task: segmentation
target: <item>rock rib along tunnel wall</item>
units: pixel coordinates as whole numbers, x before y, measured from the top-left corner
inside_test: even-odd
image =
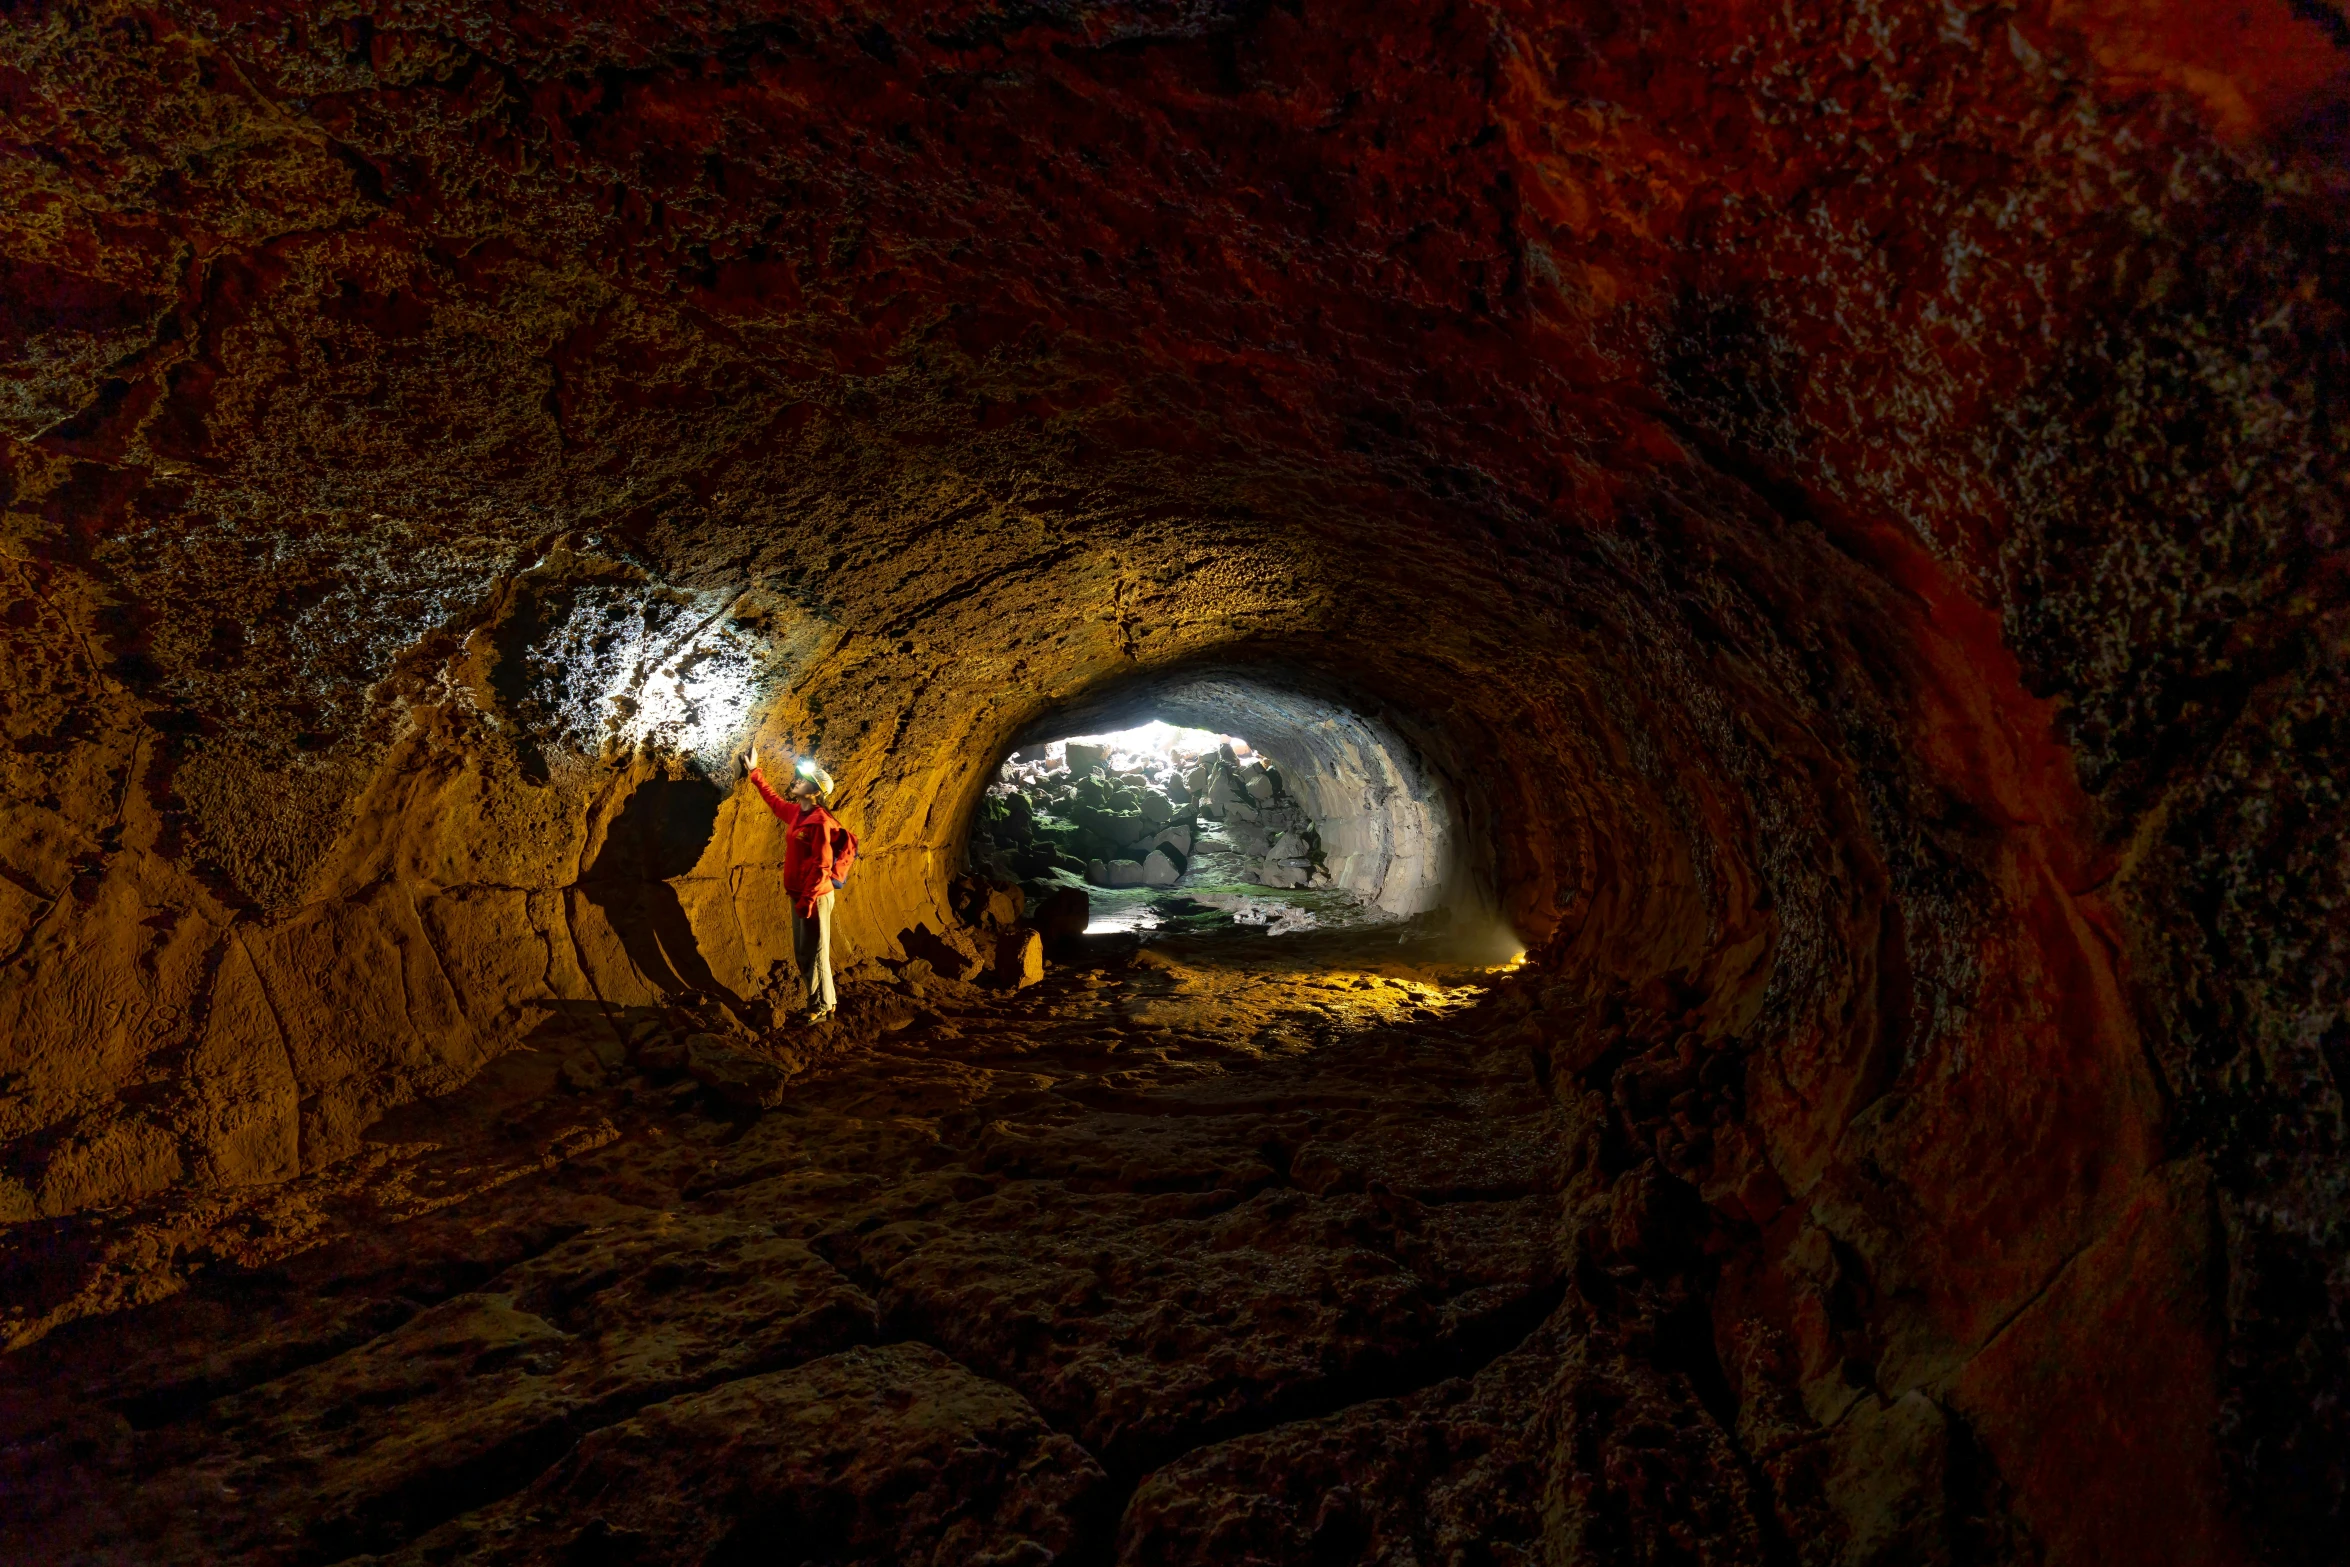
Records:
[[[1714,1354],[1767,1450],[1769,1386],[1832,1419],[1875,1390],[1933,1389],[1963,1416],[2051,1559],[2229,1560],[2241,1526],[2281,1560],[2339,1538],[2344,1491],[2343,1005],[2340,17],[2327,5],[1793,6],[1698,16],[1651,6],[1079,6],[1022,21],[980,8],[604,7],[593,20],[300,6],[19,9],[5,27],[0,412],[10,600],[0,897],[8,1211],[50,1216],[335,1160],[380,1107],[459,1083],[543,1007],[694,975],[749,984],[780,949],[770,834],[713,759],[740,735],[816,745],[871,853],[842,923],[855,951],[944,923],[943,886],[989,763],[1041,716],[1116,683],[1211,662],[1339,680],[1479,763],[1459,802],[1502,909],[1568,998],[1529,1025],[1562,1082],[1655,1056],[1656,1179],[1738,1237],[1711,1306]],[[1707,1122],[1673,1123],[1682,1078],[1707,1072]]]

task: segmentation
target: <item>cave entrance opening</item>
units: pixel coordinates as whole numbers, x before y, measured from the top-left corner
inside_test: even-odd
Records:
[[[1282,773],[1245,736],[1152,720],[1132,728],[1067,737],[1022,748],[1005,760],[989,790],[983,833],[991,845],[975,845],[975,858],[997,873],[1018,872],[1032,901],[1041,890],[1082,885],[1092,910],[1086,934],[1207,924],[1255,925],[1279,935],[1358,913],[1357,899],[1332,889],[1319,832],[1286,788]]]
[[[970,839],[970,868],[1000,883],[1018,883],[1030,911],[1064,889],[1081,889],[1089,901],[1088,935],[1133,932],[1148,939],[1375,930],[1436,915],[1471,889],[1451,792],[1391,722],[1336,700],[1240,676],[1193,677],[1142,695],[1081,703],[1021,733],[985,789]]]

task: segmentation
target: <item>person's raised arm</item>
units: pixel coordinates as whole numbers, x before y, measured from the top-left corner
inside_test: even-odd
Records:
[[[789,826],[796,825],[801,815],[801,807],[795,802],[778,795],[763,777],[758,765],[758,750],[754,745],[747,756],[748,777],[773,814]]]

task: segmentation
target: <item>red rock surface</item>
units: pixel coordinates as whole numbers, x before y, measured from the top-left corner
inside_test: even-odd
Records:
[[[1047,1553],[1117,1549],[1133,1559],[1435,1559],[1464,1542],[1598,1560],[2326,1561],[2345,1523],[2345,1083],[2342,117],[2350,22],[2332,0],[1943,6],[1071,4],[1044,6],[14,7],[0,23],[0,478],[10,579],[0,809],[0,1204],[23,1421],[7,1472],[16,1499],[269,1475],[293,1560],[429,1545],[476,1508],[551,1508],[643,1450],[647,1411],[908,1397],[928,1414],[853,1425],[884,1491],[967,1425],[993,1459],[943,1487]],[[769,1062],[846,1118],[699,1219],[769,1228],[739,1289],[874,1300],[880,1351],[814,1335],[695,1385],[650,1298],[613,1285],[633,1348],[523,1298],[558,1232],[625,1221],[625,1255],[710,1192],[665,1163],[636,1030],[688,991],[754,996],[786,955],[772,825],[721,764],[740,739],[819,746],[869,852],[841,927],[853,957],[946,949],[949,876],[989,769],[1035,720],[1221,670],[1382,711],[1456,791],[1507,921],[1536,957],[1458,1023],[1467,1087],[1362,1043],[1392,1021],[1340,1012],[1301,1061],[1260,1068],[1258,1029],[1320,994],[1298,973],[1219,968],[1124,1020],[1181,1036],[1138,1084],[1083,1053],[1113,1027],[1065,973],[982,1031],[1073,1056],[1027,1089],[951,1066],[964,1025],[894,992],[831,1053],[774,1037]],[[384,1421],[329,1464],[316,1423],[437,1322],[481,1369],[413,1395],[417,1431],[515,1431],[493,1491],[418,1504]],[[165,1502],[75,1536],[130,1560],[204,1549],[207,1504]],[[895,1537],[854,1466],[827,1504],[843,1560],[964,1549]],[[603,1526],[721,1545],[744,1517],[701,1474],[694,1525],[617,1508]],[[1456,1235],[1435,1178],[1475,1146],[1505,1167]],[[1250,1120],[1318,1114],[1329,1071],[1362,1121],[1328,1147]],[[556,1356],[509,1411],[502,1354]],[[727,1148],[789,1139],[790,1101]],[[92,1392],[73,1355],[137,1367]]]

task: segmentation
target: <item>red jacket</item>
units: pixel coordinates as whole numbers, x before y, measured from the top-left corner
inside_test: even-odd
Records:
[[[804,805],[776,794],[756,768],[748,776],[770,809],[787,827],[784,881],[795,908],[804,917],[812,916],[817,898],[843,884],[858,852],[857,838],[820,804]]]

